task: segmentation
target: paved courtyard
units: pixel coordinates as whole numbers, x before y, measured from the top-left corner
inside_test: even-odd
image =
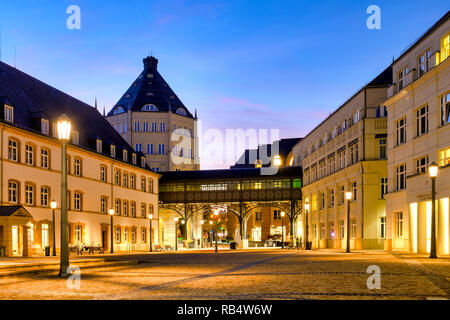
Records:
[[[241,251],[201,252],[156,253],[125,255],[116,256],[117,259],[127,259],[140,261],[137,265],[82,270],[80,288],[68,289],[66,281],[58,278],[54,275],[33,275],[10,278],[0,278],[0,299],[209,299],[446,299],[450,298],[450,258],[441,258],[437,260],[430,260],[423,256],[400,254],[388,254],[381,251],[363,251],[347,254],[334,250],[323,250],[306,252],[301,250],[260,250]],[[379,266],[381,273],[381,289],[368,289],[367,284],[368,277],[367,268],[372,265]]]

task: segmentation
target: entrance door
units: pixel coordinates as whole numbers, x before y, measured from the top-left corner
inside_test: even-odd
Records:
[[[102,231],[102,246],[105,251],[107,250],[107,231]]]
[[[42,247],[43,249],[48,246],[49,246],[49,225],[47,224],[42,224]]]
[[[13,255],[19,255],[19,233],[18,226],[12,226],[12,249]]]

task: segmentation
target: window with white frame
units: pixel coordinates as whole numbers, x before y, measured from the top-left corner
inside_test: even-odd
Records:
[[[121,184],[121,174],[120,170],[116,170],[115,173],[115,185],[116,185],[120,186]]]
[[[339,204],[342,205],[345,203],[345,187],[343,186],[339,186]]]
[[[143,125],[143,132],[148,132],[149,130],[148,122],[144,122]]]
[[[74,175],[79,176],[81,176],[81,168],[82,164],[81,159],[77,158],[74,158]]]
[[[136,217],[136,204],[135,202],[131,202],[130,205],[130,213],[131,217]]]
[[[135,153],[133,153],[132,156],[132,161],[133,165],[136,165],[137,163],[137,157]],[[140,149],[139,151],[141,151]],[[141,147],[140,148],[141,150]]]
[[[141,179],[141,190],[145,192],[146,190],[146,178],[142,176]]]
[[[416,135],[419,136],[428,133],[428,105],[425,105],[417,110],[416,113]]]
[[[157,123],[156,122],[152,122],[151,126],[151,130],[152,132],[156,132],[157,130]]]
[[[402,190],[406,189],[406,164],[401,164],[396,167],[396,186],[397,190]]]
[[[325,207],[325,194],[326,193],[322,192],[320,194],[320,209],[324,209]]]
[[[320,177],[322,178],[326,177],[326,165],[325,158],[322,162],[321,161],[319,165],[320,167]]]
[[[26,205],[34,205],[34,190],[35,192],[34,186],[30,184],[26,184],[25,189],[25,201]]]
[[[46,149],[41,149],[41,167],[45,169],[48,169],[49,167],[49,151]]]
[[[135,132],[139,132],[140,130],[140,122],[134,122],[134,130]]]
[[[344,150],[338,153],[339,164],[339,168],[340,170],[345,168],[346,166],[346,151]]]
[[[117,227],[115,230],[115,241],[116,243],[120,243],[121,241],[121,231],[120,227]]]
[[[158,148],[159,154],[165,154],[165,144],[159,144]]]
[[[340,221],[339,235],[340,239],[344,239],[345,237],[345,221],[343,220]]]
[[[123,159],[123,161],[128,161],[128,151],[127,150],[123,150],[123,155],[122,153]]]
[[[123,238],[124,242],[128,242],[128,228],[124,228],[124,234],[123,232],[124,240]]]
[[[8,145],[8,159],[11,161],[18,162],[18,143],[16,140],[10,139],[9,138]]]
[[[330,175],[331,174],[334,173],[336,169],[336,162],[334,154],[333,156],[329,157],[328,161],[329,165],[328,171]]]
[[[124,216],[128,216],[128,202],[124,200],[123,203],[123,214]]]
[[[74,192],[74,210],[81,211],[82,207],[82,196],[80,192]]]
[[[100,167],[100,181],[103,182],[107,182],[107,170],[106,166],[102,165]]]
[[[79,145],[79,132],[74,130],[72,133],[72,143],[76,145]]]
[[[448,124],[450,121],[450,92],[445,94],[440,98],[440,125],[442,126]]]
[[[116,215],[120,215],[121,213],[121,201],[120,199],[116,199],[115,202],[115,213]]]
[[[135,189],[136,187],[136,178],[135,174],[130,174],[130,187],[131,189]]]
[[[150,178],[149,177],[148,184],[148,192],[153,193],[153,180]]]
[[[137,152],[141,152],[142,150],[142,144],[138,143],[139,144],[135,144],[135,149]]]
[[[141,203],[141,216],[142,218],[146,218],[147,217],[146,214],[146,205],[145,203]]]
[[[320,236],[321,239],[325,239],[326,237],[326,231],[325,224],[323,223],[321,223],[320,226],[321,231]]]
[[[4,117],[5,121],[10,122],[14,122],[14,108],[10,106],[6,105],[5,104],[4,111]]]
[[[126,188],[128,187],[128,175],[125,171],[123,174],[123,181],[122,186]]]
[[[354,163],[358,162],[359,158],[358,143],[356,143],[350,147],[350,164],[354,164]]]
[[[41,133],[46,134],[44,135],[49,135],[49,121],[45,119],[41,119]]]
[[[146,240],[147,236],[146,229],[144,228],[142,228],[141,231],[141,242],[144,243],[148,240]]]
[[[406,75],[407,75],[409,71],[408,67],[404,67],[399,73],[398,71],[398,86],[399,90],[400,90],[404,88],[406,84]]]
[[[100,212],[102,213],[106,213],[107,211],[107,197],[103,196],[101,197],[100,206]]]
[[[154,145],[152,144],[147,144],[147,154],[153,154],[154,152]]]
[[[447,59],[450,55],[450,33],[447,33],[446,35],[441,38],[440,55],[440,61],[442,62]]]
[[[428,173],[428,156],[426,156],[418,159],[416,159],[416,174]]]
[[[352,200],[352,201],[356,201],[357,199],[357,182],[355,181],[351,183]]]
[[[353,115],[353,124],[357,124],[355,123],[359,122],[360,118],[360,112],[358,109]]]
[[[40,192],[41,190],[40,194],[41,206],[46,207],[48,207],[49,203],[49,191],[48,187],[41,187]]]
[[[335,201],[335,196],[334,189],[331,189],[329,192],[329,205],[330,209],[332,207],[334,207]]]
[[[406,118],[402,118],[396,122],[396,139],[397,145],[400,145],[406,142]]]
[[[13,181],[9,181],[8,186],[8,202],[13,203],[19,203],[19,185],[17,182]]]
[[[75,241],[78,243],[82,242],[82,226],[78,225],[76,226],[75,227]]]
[[[25,163],[29,165],[34,165],[34,148],[32,145],[26,144],[25,147]]]
[[[132,243],[136,242],[136,230],[133,226],[133,228],[131,228],[131,241]]]

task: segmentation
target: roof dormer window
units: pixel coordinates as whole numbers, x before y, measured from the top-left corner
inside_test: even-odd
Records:
[[[137,158],[135,153],[133,153],[132,156],[132,162],[135,166],[137,162]]]
[[[143,155],[141,158],[141,166],[144,167],[145,167],[145,158]]]
[[[46,134],[44,135],[49,135],[49,121],[46,119],[41,119],[41,133]]]
[[[180,115],[187,116],[187,113],[183,108],[179,108],[176,110],[176,114]]]
[[[116,149],[114,145],[111,145],[110,148],[111,157],[115,158],[116,156]]]
[[[153,74],[149,74],[151,73],[147,74],[147,78],[153,78]]]
[[[96,139],[96,151],[99,153],[103,152],[102,151],[102,140],[98,139]]]
[[[127,161],[128,159],[128,154],[127,150],[123,150],[123,161]]]
[[[144,105],[141,109],[141,111],[151,111],[155,112],[159,111],[158,107],[154,106],[156,105],[150,104],[146,104],[148,105]]]
[[[72,143],[76,145],[79,145],[79,132],[74,130],[72,136]]]
[[[6,105],[5,104],[4,111],[4,117],[5,121],[12,122],[10,123],[14,122],[14,108],[12,106]]]
[[[125,112],[124,108],[122,106],[118,106],[114,109],[113,113],[114,115],[118,114],[123,113]]]

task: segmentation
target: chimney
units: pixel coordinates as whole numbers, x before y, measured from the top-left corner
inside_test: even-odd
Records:
[[[158,59],[152,56],[149,56],[143,59],[144,67],[146,69],[149,71],[156,71],[157,69]]]

